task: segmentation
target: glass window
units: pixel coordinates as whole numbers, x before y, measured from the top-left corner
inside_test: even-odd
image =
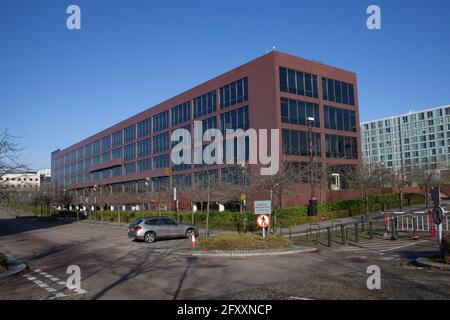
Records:
[[[146,119],[141,121],[140,121],[137,126],[138,126],[138,138],[146,137],[146,136],[150,135],[150,119]]]
[[[168,111],[164,111],[166,112],[163,112],[154,116],[153,117],[153,132],[158,132],[168,128],[169,124],[168,119]]]
[[[124,143],[126,143],[134,141],[136,138],[136,125],[132,125],[124,129]]]

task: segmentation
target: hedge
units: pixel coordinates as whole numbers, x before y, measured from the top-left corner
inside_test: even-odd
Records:
[[[365,204],[363,199],[356,199],[320,204],[318,205],[319,216],[313,217],[307,217],[307,206],[305,205],[288,208],[276,209],[276,225],[286,227],[301,224],[315,222],[324,219],[333,219],[357,215],[365,213]],[[113,222],[117,222],[120,213],[120,223],[130,223],[133,219],[153,216],[166,216],[174,219],[180,223],[186,223],[190,224],[192,221],[192,212],[178,212],[132,211],[95,211],[91,213],[90,219],[98,221]],[[241,231],[244,227],[244,216],[239,212],[226,212],[210,211],[209,223],[210,229],[225,230],[234,230]],[[385,202],[385,207],[387,210],[400,207],[400,200],[398,194],[379,195],[369,196],[369,211],[380,211],[383,197]],[[194,214],[194,223],[201,228],[204,228],[206,224],[206,211],[199,211]],[[250,231],[258,230],[255,221],[253,212],[247,212],[246,216],[247,218],[246,228]],[[419,194],[405,194],[405,199],[410,198],[410,205],[424,203],[424,196]],[[61,215],[76,217],[76,212],[70,212],[66,211]]]

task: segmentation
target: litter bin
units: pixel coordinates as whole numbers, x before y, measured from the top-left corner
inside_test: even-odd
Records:
[[[308,216],[316,216],[318,213],[318,202],[316,198],[313,198],[309,200],[308,212]]]

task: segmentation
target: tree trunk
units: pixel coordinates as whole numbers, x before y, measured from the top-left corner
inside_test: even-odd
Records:
[[[365,206],[366,212],[366,219],[368,222],[369,218],[369,204],[368,191],[366,191],[368,190],[364,191]]]
[[[403,209],[404,198],[403,189],[400,189],[400,209]]]

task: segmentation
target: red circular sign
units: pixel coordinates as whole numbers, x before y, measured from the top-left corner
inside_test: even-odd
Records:
[[[260,214],[262,215],[258,215],[256,222],[261,228],[266,228],[270,226],[270,219],[268,215],[266,215]]]

